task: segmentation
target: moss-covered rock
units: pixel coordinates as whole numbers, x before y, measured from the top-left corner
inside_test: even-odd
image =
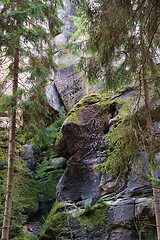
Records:
[[[62,203],[63,202],[56,202],[52,208],[52,209],[43,226],[40,231],[40,235],[39,239],[41,240],[54,239],[65,239],[67,240],[72,239],[76,236],[83,237],[87,236],[87,234],[92,234],[92,232],[96,231],[97,233],[102,231],[102,227],[106,219],[106,212],[108,211],[109,205],[103,202],[99,203],[92,207],[92,211],[87,213],[86,209],[82,210],[83,209],[78,208],[74,205],[66,202]]]
[[[106,144],[108,143],[103,144],[103,138],[110,130],[111,126],[123,118],[119,114],[122,109],[128,113],[127,105],[130,100],[130,95],[126,97],[122,94],[110,97],[104,95],[92,94],[85,97],[79,102],[74,107],[68,114],[62,126],[62,137],[56,141],[56,149],[58,154],[68,159],[66,170],[57,187],[57,198],[60,202],[69,199],[75,201],[79,201],[85,199],[92,198],[94,203],[95,203],[100,196],[100,188],[99,188],[101,176],[99,172],[94,166],[103,162],[104,160],[104,151],[106,151]],[[107,151],[105,155],[107,155]]]
[[[132,150],[133,147],[137,155],[138,149],[138,142],[134,141],[135,134],[133,130],[133,125],[129,124],[134,111],[137,89],[130,88],[110,97],[102,96],[95,94],[90,95],[81,100],[69,113],[62,127],[62,136],[57,142],[57,149],[62,156],[68,155],[67,167],[57,187],[57,199],[64,202],[57,202],[48,217],[40,233],[40,240],[58,239],[62,240],[77,239],[90,240],[94,239],[98,240],[111,239],[126,239],[131,240],[141,238],[145,240],[151,239],[155,239],[154,217],[153,200],[150,198],[152,193],[146,174],[148,170],[144,164],[141,172],[137,173],[131,166],[131,158],[135,157]],[[102,174],[94,167],[98,162],[102,166],[104,160],[109,159],[109,146],[114,155],[115,152],[112,149],[119,144],[119,137],[126,148],[121,149],[119,157],[123,154],[127,156],[125,164],[126,168],[124,168],[124,162],[119,159],[112,158],[113,163],[109,162],[110,169],[117,170],[118,177],[107,174]],[[71,210],[67,207],[69,199],[77,208]],[[104,200],[95,204],[99,198]],[[128,151],[132,152],[132,156],[128,155]],[[111,135],[114,139],[112,147],[112,142]],[[110,138],[106,140],[106,136],[110,136]],[[91,204],[85,206],[86,202]],[[123,168],[118,168],[120,164]]]
[[[59,181],[64,171],[65,170],[60,169],[56,169],[49,172],[46,172],[43,176],[43,178],[36,180],[36,186],[39,193],[39,200],[43,202],[49,201],[50,200],[54,201],[56,197],[56,188]]]
[[[103,202],[98,202],[96,205],[88,207],[86,205],[86,207],[83,212],[80,213],[80,223],[82,227],[82,228],[86,228],[88,230],[92,230],[96,227],[104,224],[104,221],[107,220],[106,213],[109,208],[109,204],[106,203],[102,201]]]
[[[40,234],[40,238],[39,239],[41,240],[46,238],[47,240],[47,235],[48,235],[52,234],[53,236],[57,236],[59,233],[61,229],[63,223],[66,219],[66,216],[64,212],[60,209],[65,207],[65,204],[61,202],[55,202],[55,203],[52,208],[46,220],[39,233]],[[49,235],[48,238],[49,240]]]

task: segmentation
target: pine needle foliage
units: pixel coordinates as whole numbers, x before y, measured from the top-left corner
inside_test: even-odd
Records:
[[[152,145],[151,143],[150,134],[146,126],[146,123],[142,117],[140,119],[138,112],[131,116],[129,116],[125,120],[121,120],[113,126],[112,131],[105,137],[108,141],[109,146],[107,155],[106,162],[105,162],[96,166],[103,172],[107,172],[114,177],[118,176],[119,173],[127,171],[134,165],[136,170],[140,171],[143,167],[144,161],[149,163],[150,170],[156,170],[158,167],[156,160],[153,165],[153,161],[159,152],[160,148],[160,137],[158,132],[156,135],[156,129],[154,129],[154,136],[152,139]],[[156,181],[155,178],[151,180]],[[151,179],[151,177],[148,178]]]
[[[138,147],[138,140],[133,129],[132,124],[131,122],[121,122],[116,126],[118,127],[113,127],[112,132],[111,131],[107,137],[109,141],[109,146],[107,158],[105,162],[99,165],[98,166],[99,169],[104,172],[108,172],[110,175],[117,176],[120,172],[127,171],[129,165],[133,164],[133,161],[136,159],[139,148]]]
[[[20,150],[21,152],[23,147],[22,147],[18,141],[16,144],[15,167],[14,189],[13,200],[13,204],[11,216],[11,225],[12,227],[10,233],[10,238],[12,239],[18,234],[22,231],[22,225],[26,222],[28,217],[27,214],[29,209],[34,205],[38,204],[38,192],[36,188],[34,180],[31,177],[27,172],[26,169],[21,161],[20,156],[19,158]],[[0,235],[3,221],[4,206],[5,198],[6,185],[7,175],[7,170],[8,148],[8,130],[0,130]]]
[[[115,89],[120,86],[134,82],[139,81],[139,74],[141,73],[144,63],[148,71],[149,82],[154,81],[154,87],[156,84],[156,88],[159,92],[159,64],[158,66],[159,59],[158,55],[160,48],[160,24],[159,20],[160,6],[160,2],[156,0],[149,1],[145,0],[139,0],[133,1],[129,0],[123,1],[119,0],[111,1],[93,0],[95,1],[76,1],[79,10],[77,14],[76,24],[78,33],[74,34],[75,40],[78,35],[83,35],[84,37],[72,42],[71,47],[76,53],[79,49],[82,51],[80,60],[78,64],[78,69],[82,72],[88,83],[92,84],[98,82],[102,84],[102,88],[106,90],[111,89]],[[140,27],[145,41],[145,60],[142,62],[141,52],[142,50],[140,38]]]
[[[39,102],[35,100],[35,101],[27,103],[28,106],[30,110],[30,113],[32,117],[28,123],[24,127],[22,126],[21,128],[17,129],[17,134],[16,138],[21,142],[24,144],[29,143],[27,142],[34,144],[34,147],[37,148],[41,149],[41,151],[43,151],[47,149],[53,149],[56,138],[58,137],[60,133],[61,127],[66,117],[66,112],[63,106],[61,108],[59,112],[58,116],[53,122],[51,125],[47,126],[46,121],[47,123],[47,115],[44,115],[44,106],[46,105],[43,105]],[[38,106],[39,108],[39,113],[38,110]],[[34,118],[34,114],[36,114],[35,116]]]
[[[32,120],[28,129],[28,135],[33,138],[33,132],[38,134],[40,127],[46,127],[46,120],[49,113],[47,106],[49,105],[45,92],[45,87],[49,81],[51,76],[51,70],[57,72],[57,66],[54,61],[54,48],[53,39],[60,30],[63,22],[57,16],[58,13],[57,8],[63,7],[62,0],[40,1],[33,1],[29,0],[21,1],[7,1],[3,0],[1,5],[0,16],[0,39],[1,67],[6,69],[5,74],[1,76],[0,106],[0,112],[8,113],[7,115],[11,116],[14,110],[17,109],[17,115],[27,109],[32,116]],[[18,76],[19,88],[14,96],[9,96],[8,89],[12,84],[14,69],[14,65],[13,61],[15,53],[15,45],[19,50],[19,67]],[[17,104],[13,107],[15,96],[17,100]]]
[[[21,105],[22,95],[26,92],[26,98],[32,96],[35,92],[39,98],[29,104],[34,107],[33,109],[34,121],[32,122],[32,126],[35,131],[39,131],[39,127],[44,127],[45,118],[44,116],[48,113],[47,111],[44,90],[42,90],[49,80],[52,71],[56,71],[57,67],[54,61],[54,48],[52,44],[54,35],[56,35],[62,24],[57,15],[57,7],[61,5],[61,0],[49,0],[51,1],[43,0],[26,0],[22,1],[18,0],[2,0],[0,6],[0,45],[1,67],[6,67],[6,76],[1,75],[1,88],[0,92],[1,96],[1,102],[5,102],[3,97],[11,84],[12,88],[12,100],[11,105],[7,103],[2,104],[2,109],[11,119],[9,139],[8,163],[7,186],[4,216],[1,239],[9,239],[10,222],[11,218],[12,200],[14,184],[14,163],[16,159],[15,156],[15,139],[16,117]],[[37,127],[35,115],[36,117],[42,108],[44,112],[42,118],[38,118],[38,125]],[[42,101],[44,104],[42,107]],[[36,112],[36,107],[38,108]]]

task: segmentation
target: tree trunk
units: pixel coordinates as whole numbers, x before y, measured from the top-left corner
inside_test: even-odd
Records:
[[[8,159],[8,164],[7,183],[6,197],[5,204],[4,218],[3,221],[2,234],[1,239],[4,240],[8,240],[9,238],[9,233],[11,214],[12,202],[13,190],[14,170],[15,147],[15,139],[16,119],[16,106],[17,102],[15,94],[17,92],[18,84],[18,79],[19,59],[19,50],[20,49],[16,48],[14,58],[14,70],[13,83],[13,87],[12,94],[14,98],[13,107],[13,111],[11,116],[10,129],[9,140]]]
[[[152,148],[153,133],[152,120],[150,108],[150,102],[149,89],[147,81],[146,65],[147,55],[147,50],[145,47],[145,45],[143,35],[143,27],[144,26],[140,25],[140,34],[141,48],[142,66],[142,76],[143,86],[145,98],[146,117],[146,121],[147,127],[149,134],[150,140],[149,138],[150,145],[151,150]],[[160,240],[160,195],[159,190],[153,183],[152,185],[154,201],[155,213],[156,220],[157,236],[158,240]],[[158,176],[157,171],[153,170],[151,170],[151,174],[153,178],[158,179]],[[153,166],[155,162],[155,158],[150,164],[152,165],[153,163]]]
[[[143,76],[143,83],[145,98],[146,116],[147,127],[150,134],[150,139],[152,145],[153,134],[152,121],[151,115],[150,108],[150,106],[149,91],[147,81],[145,78],[145,76]],[[154,186],[156,185],[152,185],[153,191],[154,202],[155,212],[156,221],[157,233],[158,240],[160,240],[160,194],[159,189]],[[157,171],[153,170],[151,170],[151,174],[153,178],[158,179],[158,176]],[[154,165],[154,162],[153,163]]]

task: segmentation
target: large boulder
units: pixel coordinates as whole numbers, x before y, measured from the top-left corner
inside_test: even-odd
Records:
[[[55,110],[55,112],[57,111],[59,112],[62,106],[62,105],[59,94],[56,88],[54,81],[51,84],[45,87],[47,99],[49,100],[50,106],[51,106],[53,110],[51,111]]]
[[[57,143],[56,148],[57,152],[64,157],[69,159],[67,163],[67,167],[64,174],[59,183],[57,189],[57,199],[61,201],[68,199],[70,199],[76,202],[82,200],[91,198],[95,202],[100,196],[100,188],[99,188],[101,176],[99,172],[94,166],[100,163],[104,160],[103,154],[103,150],[106,148],[106,144],[102,141],[102,137],[105,131],[109,131],[108,122],[110,117],[114,115],[115,111],[115,106],[114,102],[104,105],[100,98],[96,95],[91,95],[83,99],[82,102],[77,104],[73,110],[69,113],[67,118],[64,123],[62,128],[62,132],[63,136]],[[101,148],[102,152],[99,152]]]

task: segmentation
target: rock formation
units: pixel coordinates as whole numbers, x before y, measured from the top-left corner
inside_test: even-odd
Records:
[[[154,205],[151,186],[146,174],[148,171],[147,162],[143,166],[140,171],[129,167],[127,171],[119,173],[118,177],[112,177],[107,174],[102,174],[94,165],[104,162],[107,156],[108,142],[106,139],[107,134],[111,129],[113,124],[125,114],[125,105],[130,101],[131,97],[136,97],[137,89],[132,88],[127,91],[126,90],[110,98],[100,97],[99,95],[93,94],[81,100],[69,113],[62,127],[62,136],[57,142],[56,147],[58,154],[68,159],[67,167],[57,186],[57,199],[59,202],[55,203],[44,225],[40,231],[40,240],[55,239],[79,239],[115,240],[119,239],[128,240],[136,240],[140,239],[147,240],[151,239],[156,240],[156,234],[154,212]],[[153,117],[160,107],[152,105]],[[130,110],[134,107],[133,100]],[[159,117],[154,122],[160,121]],[[157,155],[157,161],[159,161],[159,155]]]
[[[106,144],[102,140],[102,136],[104,132],[107,128],[109,130],[106,116],[110,114],[114,115],[114,103],[103,107],[99,103],[100,99],[93,95],[87,99],[84,100],[84,104],[77,104],[73,110],[69,113],[68,117],[64,123],[62,128],[62,132],[63,136],[56,145],[56,149],[59,154],[67,158],[69,158],[65,172],[57,188],[57,196],[58,200],[63,201],[67,199],[71,199],[76,202],[81,201],[85,199],[92,199],[95,203],[100,196],[100,189],[99,187],[101,178],[98,170],[93,166],[97,164],[102,163],[103,159],[103,153],[102,151],[106,149]]]
[[[55,56],[56,58],[56,62],[58,65],[59,69],[58,73],[54,76],[54,82],[55,84],[61,99],[67,111],[71,110],[74,106],[77,103],[84,97],[89,94],[92,93],[98,92],[98,91],[97,87],[89,87],[84,83],[84,79],[77,72],[75,68],[75,64],[77,63],[78,59],[77,57],[73,55],[68,51],[64,50],[64,47],[68,42],[70,38],[71,34],[75,29],[75,27],[73,21],[69,18],[74,15],[76,10],[75,7],[70,0],[67,0],[63,1],[65,7],[65,9],[60,11],[59,15],[60,19],[66,24],[62,27],[62,33],[61,33],[55,37],[55,44],[57,48],[57,52]]]
[[[55,77],[54,81],[58,91],[61,97],[62,101],[65,106],[67,111],[69,111],[73,108],[75,104],[79,102],[81,99],[89,94],[98,92],[98,90],[96,86],[92,87],[87,86],[84,82],[83,78],[77,72],[73,63],[71,66],[68,66],[63,68],[59,70]]]

